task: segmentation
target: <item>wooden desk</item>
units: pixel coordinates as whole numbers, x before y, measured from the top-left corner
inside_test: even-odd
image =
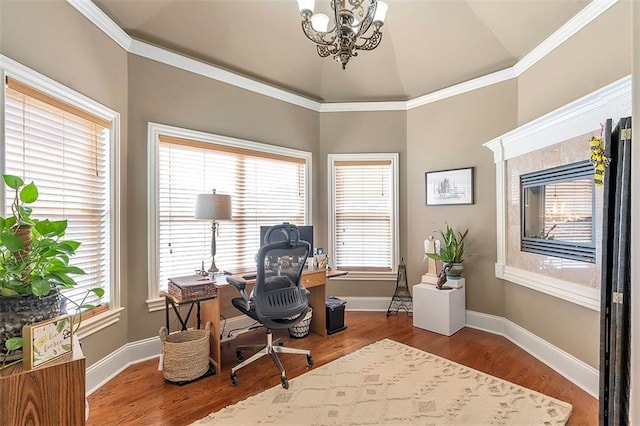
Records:
[[[326,300],[326,283],[327,277],[332,277],[346,274],[346,272],[338,271],[328,271],[324,269],[319,269],[312,268],[303,270],[302,281],[303,286],[309,290],[309,304],[313,310],[312,319],[310,326],[310,331],[322,336],[327,336],[326,325],[326,312],[325,308]],[[221,366],[220,333],[220,297],[201,302],[201,319],[204,324],[208,321],[212,322],[210,345],[210,355],[211,361],[216,369],[216,373],[219,373]],[[236,289],[231,285],[226,282],[226,276],[221,276],[216,278],[216,284],[218,287],[218,295],[226,289],[234,291],[237,294],[233,297],[240,297]],[[250,292],[255,280],[246,280],[248,285],[247,291]],[[234,277],[241,279],[243,274]]]

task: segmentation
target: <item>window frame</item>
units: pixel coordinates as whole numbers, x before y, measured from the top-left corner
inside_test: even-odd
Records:
[[[0,102],[2,106],[2,114],[0,114],[0,170],[5,170],[5,155],[4,151],[5,127],[6,77],[12,78],[45,94],[111,123],[110,129],[109,152],[110,157],[109,170],[110,174],[109,185],[109,200],[110,204],[109,229],[109,280],[108,284],[111,297],[108,310],[91,315],[82,320],[77,335],[81,339],[120,321],[121,312],[125,309],[121,305],[121,272],[120,261],[121,245],[119,236],[121,231],[120,174],[121,167],[120,162],[120,113],[74,90],[3,55],[0,55],[1,63],[0,72],[4,86],[0,92]],[[5,187],[3,184],[0,188],[0,197],[5,198]],[[4,205],[0,205],[0,214],[5,215]]]
[[[152,122],[148,122],[147,131],[147,170],[148,174],[147,201],[148,212],[147,229],[148,239],[147,244],[149,256],[148,261],[148,287],[146,304],[149,312],[165,310],[165,299],[160,297],[159,278],[159,196],[159,152],[160,136],[173,137],[214,144],[235,148],[256,151],[264,153],[300,158],[305,161],[305,215],[307,224],[313,224],[312,213],[312,152],[305,151],[241,139]]]
[[[349,154],[328,154],[327,160],[328,170],[328,243],[329,265],[335,269],[336,240],[335,235],[336,229],[335,204],[336,184],[335,179],[336,163],[346,161],[362,162],[373,161],[391,161],[391,186],[392,190],[391,229],[392,240],[391,245],[391,271],[351,271],[341,279],[348,280],[356,280],[379,281],[396,280],[398,267],[400,259],[399,224],[399,153],[351,153]]]

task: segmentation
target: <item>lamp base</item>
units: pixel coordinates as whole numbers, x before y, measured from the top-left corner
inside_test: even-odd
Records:
[[[212,260],[212,263],[209,269],[208,270],[209,273],[215,273],[219,272],[219,268],[215,265],[215,260]]]

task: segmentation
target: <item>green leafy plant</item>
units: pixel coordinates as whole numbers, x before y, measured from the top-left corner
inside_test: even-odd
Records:
[[[0,297],[25,296],[31,295],[39,297],[47,296],[53,291],[59,291],[75,287],[77,283],[72,276],[86,274],[82,269],[70,264],[70,257],[74,255],[81,242],[63,239],[67,226],[67,220],[31,219],[32,208],[26,205],[36,202],[39,194],[36,185],[32,182],[26,185],[21,177],[10,175],[3,175],[3,180],[8,187],[16,192],[11,207],[11,215],[5,218],[0,218]],[[21,338],[13,337],[4,342],[7,351],[19,349],[22,345]],[[71,302],[76,305],[77,312],[95,307],[85,303],[88,293],[79,304],[67,298]],[[100,297],[104,295],[103,288],[93,288],[88,291]]]
[[[464,260],[464,253],[465,249],[464,242],[468,234],[468,228],[463,232],[456,231],[447,224],[445,230],[440,229],[438,232],[441,237],[441,245],[439,253],[425,253],[429,258],[441,261],[445,264],[462,263]]]

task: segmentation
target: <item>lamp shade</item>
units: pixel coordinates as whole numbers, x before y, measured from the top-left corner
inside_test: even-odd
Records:
[[[194,218],[196,219],[219,220],[230,220],[232,216],[231,201],[231,195],[217,194],[214,192],[210,194],[198,194],[196,200],[196,204]]]

